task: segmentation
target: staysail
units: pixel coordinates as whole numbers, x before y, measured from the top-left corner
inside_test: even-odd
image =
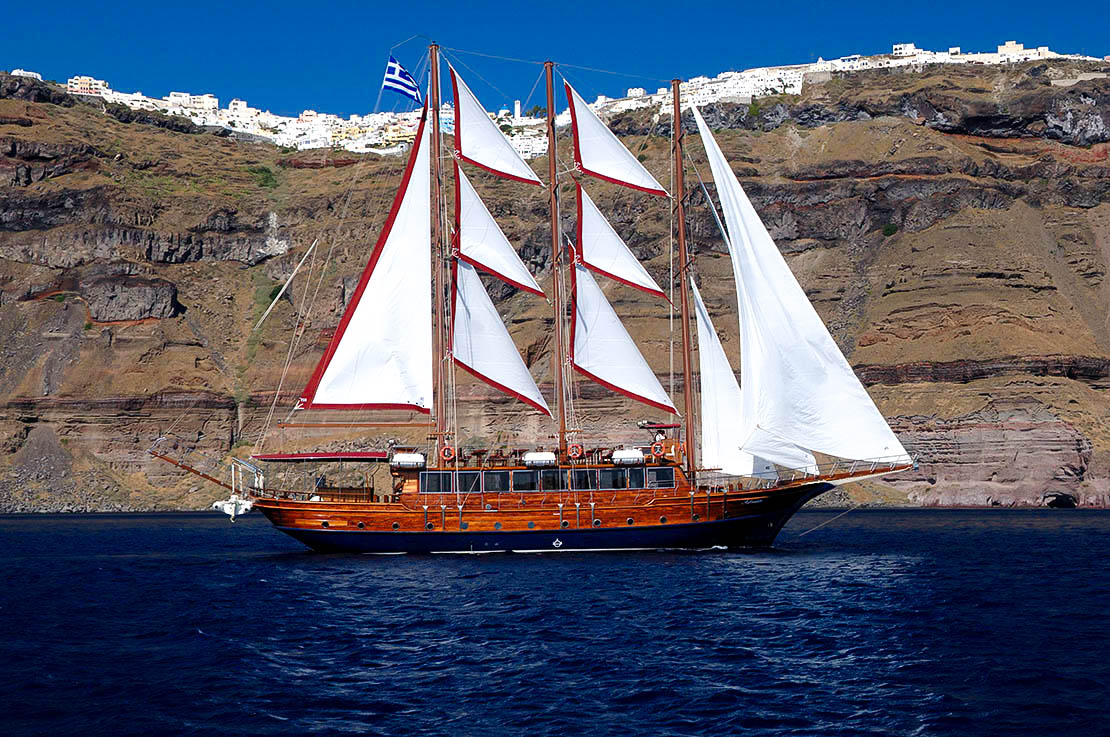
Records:
[[[475,268],[464,260],[455,261],[455,296],[453,314],[452,352],[455,363],[479,379],[549,415],[548,407],[483,285]]]
[[[694,113],[710,164],[728,231],[728,245],[736,281],[741,341],[742,406],[739,414],[743,450],[783,465],[792,465],[795,447],[853,460],[910,460],[907,454],[854,373],[782,257],[695,106]]]
[[[659,381],[627,332],[591,274],[583,265],[575,264],[573,273],[573,317],[571,325],[571,363],[577,371],[603,386],[656,408],[678,414]]]
[[[331,341],[305,389],[298,406],[315,409],[408,409],[429,413],[433,397],[432,360],[431,251],[429,142],[430,131],[425,108],[404,175],[379,239]]]
[[[564,83],[571,115],[574,138],[574,159],[581,171],[596,178],[656,195],[666,196],[667,192],[587,105],[583,99],[568,83]]]
[[[501,177],[538,185],[543,184],[531,168],[513,147],[454,69],[449,65],[455,103],[455,153],[462,159]]]
[[[576,183],[578,214],[577,244],[583,264],[592,270],[627,285],[658,296],[666,298],[664,293],[599,210],[580,183]]]
[[[459,257],[464,261],[483,270],[520,289],[544,296],[543,292],[534,278],[517,254],[461,169],[456,162],[456,192],[459,223],[458,236]]]

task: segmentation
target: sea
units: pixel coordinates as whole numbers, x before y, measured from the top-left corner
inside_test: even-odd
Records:
[[[313,554],[253,513],[232,524],[217,514],[47,515],[0,517],[0,735],[671,735],[1110,735],[1110,512],[1081,510],[862,510],[801,512],[770,551],[738,552],[436,556],[366,556]]]

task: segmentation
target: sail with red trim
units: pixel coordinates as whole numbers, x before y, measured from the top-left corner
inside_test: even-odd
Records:
[[[454,68],[449,65],[455,100],[455,151],[460,158],[499,176],[527,183],[541,185],[541,181],[497,126],[466,84],[458,75]]]
[[[459,231],[458,236],[458,246],[461,259],[520,289],[544,296],[543,291],[511,245],[460,167],[456,164],[457,199]]]
[[[474,267],[462,260],[456,262],[452,347],[454,361],[477,378],[549,415],[550,410],[526,366]]]
[[[677,414],[676,409],[654,373],[634,343],[591,274],[583,265],[575,264],[573,273],[574,309],[572,325],[572,364],[578,372],[606,387],[661,410]]]
[[[582,263],[592,270],[640,290],[665,298],[664,292],[646,270],[602,214],[580,183],[576,183],[578,210],[578,248]]]
[[[299,407],[322,409],[401,408],[429,412],[433,399],[431,269],[431,208],[429,154],[430,126],[426,126],[426,108],[404,176],[379,239],[338,327],[301,398]]]
[[[568,83],[564,83],[570,111],[574,136],[574,160],[582,172],[599,179],[660,196],[666,196],[667,192],[627,148],[620,141],[588,106],[580,95]]]

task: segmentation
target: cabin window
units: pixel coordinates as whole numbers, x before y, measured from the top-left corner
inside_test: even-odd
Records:
[[[424,493],[452,493],[451,472],[432,472],[422,472],[420,476],[420,490]]]
[[[560,469],[546,469],[540,471],[540,477],[541,487],[543,491],[558,491],[566,488],[564,471]]]
[[[491,493],[504,492],[509,491],[510,472],[506,471],[488,471],[484,473],[484,490]]]
[[[675,488],[674,468],[649,468],[647,471],[648,488]]]
[[[597,471],[594,469],[574,469],[570,471],[571,477],[571,488],[575,490],[592,490],[597,489]]]
[[[628,480],[627,469],[619,468],[604,468],[599,470],[599,489],[610,490],[624,489],[628,488]]]
[[[642,467],[634,467],[628,469],[628,488],[633,489],[641,489],[645,487],[645,469]]]
[[[456,475],[456,479],[457,487],[460,493],[477,493],[481,491],[481,473],[477,471],[459,471]]]
[[[529,492],[538,490],[538,472],[534,471],[512,471],[512,490],[515,492]]]

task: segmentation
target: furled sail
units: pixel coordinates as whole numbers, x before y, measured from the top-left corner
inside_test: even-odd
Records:
[[[727,474],[773,478],[777,476],[774,464],[740,449],[743,442],[742,403],[741,390],[697,287],[691,282],[696,318],[701,396],[700,412],[701,428],[701,467],[717,469]],[[778,457],[778,463],[800,470],[816,471],[816,461],[812,455],[800,448],[786,446]],[[787,451],[792,449],[795,456],[792,462],[788,462]]]
[[[669,398],[590,273],[584,266],[576,263],[573,273],[573,317],[571,329],[571,360],[576,370],[599,384],[656,408],[678,414]]]
[[[549,415],[548,407],[483,285],[475,267],[462,260],[456,262],[454,307],[453,314],[452,352],[455,363],[479,379]]]
[[[576,183],[577,192],[578,218],[577,244],[583,264],[592,270],[632,287],[666,298],[664,293],[599,210],[580,183]]]
[[[457,204],[459,221],[458,240],[459,255],[462,260],[487,272],[520,289],[544,296],[542,291],[532,275],[519,257],[459,166],[455,164]]]
[[[460,158],[499,176],[531,184],[543,184],[531,168],[513,147],[454,69],[449,66],[455,100],[455,151]]]
[[[426,107],[402,181],[378,240],[335,333],[301,397],[299,407],[319,409],[410,409],[428,413],[433,398],[432,361],[431,251],[429,147],[430,127],[426,126]]]
[[[667,192],[587,105],[583,99],[569,84],[564,83],[570,109],[574,139],[574,160],[584,173],[602,180],[640,190],[655,195],[666,196]]]
[[[792,446],[852,460],[909,460],[908,455],[866,392],[788,267],[695,106],[694,113],[710,164],[728,231],[728,244],[736,282],[741,341],[742,405],[740,415],[744,450],[782,465],[791,465]]]

